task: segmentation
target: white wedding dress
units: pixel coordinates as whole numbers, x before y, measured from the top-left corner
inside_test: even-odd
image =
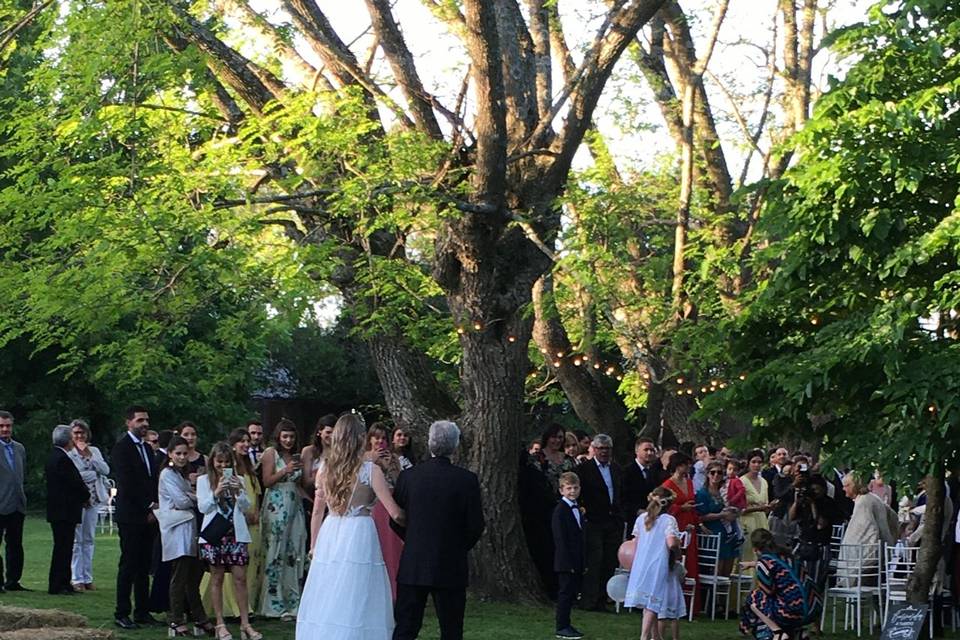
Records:
[[[392,637],[394,622],[391,588],[371,511],[376,500],[371,484],[372,462],[364,462],[359,470],[347,511],[343,516],[331,513],[326,516],[319,531],[297,618],[296,640],[388,640]]]

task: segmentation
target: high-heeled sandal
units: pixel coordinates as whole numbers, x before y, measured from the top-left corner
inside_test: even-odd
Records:
[[[241,640],[262,640],[263,634],[255,630],[248,624],[246,625],[241,625],[240,632]]]
[[[183,623],[176,623],[172,622],[168,625],[167,634],[168,638],[185,637],[189,636],[189,627]]]
[[[209,621],[204,621],[202,622],[195,622],[193,626],[193,633],[194,637],[199,637],[206,636],[211,637],[215,636],[215,625]]]
[[[219,640],[234,640],[232,635],[227,628],[226,624],[219,624],[215,626],[215,637]]]

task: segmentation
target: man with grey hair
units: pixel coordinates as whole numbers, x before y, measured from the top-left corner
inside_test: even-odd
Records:
[[[396,624],[392,640],[415,640],[421,629],[427,597],[432,596],[439,623],[441,640],[462,640],[467,580],[467,553],[478,541],[484,528],[479,480],[475,474],[452,464],[450,458],[459,446],[460,430],[454,422],[436,421],[430,427],[428,441],[431,458],[401,473],[393,497],[406,514],[406,522],[403,528],[395,523],[390,524],[405,541],[398,572],[395,612]]]
[[[74,595],[71,580],[71,563],[76,525],[81,523],[83,507],[90,501],[90,494],[76,467],[67,453],[73,448],[72,428],[67,425],[58,425],[53,431],[52,437],[53,447],[47,461],[45,471],[47,494],[47,520],[50,524],[53,535],[53,546],[48,583],[48,593],[55,595]]]
[[[620,503],[621,483],[621,469],[612,460],[613,441],[607,434],[597,434],[590,445],[594,458],[581,464],[576,471],[581,481],[580,503],[585,510],[585,520],[584,533],[586,549],[586,570],[582,587],[581,606],[587,610],[606,611],[606,583],[613,574],[618,564],[617,552],[623,540],[624,524]]]
[[[22,444],[12,438],[14,423],[14,416],[9,411],[0,411],[0,538],[5,541],[6,570],[5,581],[3,564],[0,562],[0,591],[27,591],[19,582],[22,576],[24,559],[22,538],[26,503],[24,488],[25,450]]]

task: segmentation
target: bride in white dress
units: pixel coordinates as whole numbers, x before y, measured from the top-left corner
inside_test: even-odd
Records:
[[[296,629],[296,640],[389,640],[392,636],[394,621],[391,589],[371,511],[378,498],[393,519],[402,522],[403,512],[394,501],[381,469],[365,459],[366,428],[358,415],[346,414],[338,420],[333,431],[330,449],[316,475],[316,496],[311,525],[312,559],[298,614]],[[329,512],[324,516],[324,504]]]

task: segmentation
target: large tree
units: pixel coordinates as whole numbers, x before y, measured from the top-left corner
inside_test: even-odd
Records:
[[[82,190],[66,192],[89,216],[97,209],[96,192],[109,186],[109,202],[126,226],[107,229],[110,240],[122,227],[133,231],[123,242],[156,234],[155,211],[193,221],[188,242],[166,246],[224,264],[234,256],[262,257],[270,252],[249,243],[272,241],[249,230],[249,224],[281,229],[295,244],[279,250],[324,293],[327,281],[338,289],[368,343],[390,412],[399,424],[422,431],[431,418],[457,416],[465,430],[465,460],[481,477],[489,526],[473,563],[479,589],[498,596],[527,597],[535,591],[516,510],[516,467],[532,321],[526,311],[534,284],[551,264],[538,244],[553,244],[560,227],[560,197],[602,91],[623,52],[664,0],[595,2],[595,33],[574,48],[584,52],[562,86],[553,86],[553,67],[561,63],[551,43],[557,29],[546,0],[426,2],[435,17],[420,29],[450,42],[450,57],[466,62],[434,83],[425,71],[401,25],[425,19],[421,8],[375,0],[364,1],[371,37],[354,42],[315,0],[283,0],[280,13],[262,16],[243,0],[192,4],[178,0],[147,4],[132,0],[105,5],[70,4],[51,36],[57,51],[44,70],[46,79],[66,70],[63,94],[51,99],[52,128],[34,127],[32,133],[49,139],[47,155],[86,140],[84,152],[70,157],[61,167],[86,181]],[[196,260],[166,263],[158,250],[139,263],[131,252],[117,274],[140,270],[158,296],[179,300]],[[458,344],[456,386],[436,376],[437,339],[420,335],[419,320],[434,326],[442,318]],[[290,272],[263,274],[274,287]],[[111,34],[94,47],[98,31]],[[91,152],[96,143],[111,154]]]
[[[960,220],[957,161],[960,155],[960,67],[955,53],[960,43],[960,7],[955,1],[883,1],[872,8],[867,22],[839,34],[834,47],[852,61],[851,69],[818,101],[814,116],[794,142],[798,163],[775,184],[762,221],[762,236],[769,244],[753,264],[771,276],[754,290],[743,313],[728,325],[734,364],[747,374],[721,397],[723,406],[756,415],[759,432],[773,438],[800,434],[825,444],[827,452],[863,471],[877,467],[888,477],[911,482],[926,477],[928,531],[939,532],[943,520],[944,472],[960,445],[960,348],[957,321],[960,304]],[[925,603],[940,552],[939,535],[925,535],[918,568],[909,585],[911,601]]]

